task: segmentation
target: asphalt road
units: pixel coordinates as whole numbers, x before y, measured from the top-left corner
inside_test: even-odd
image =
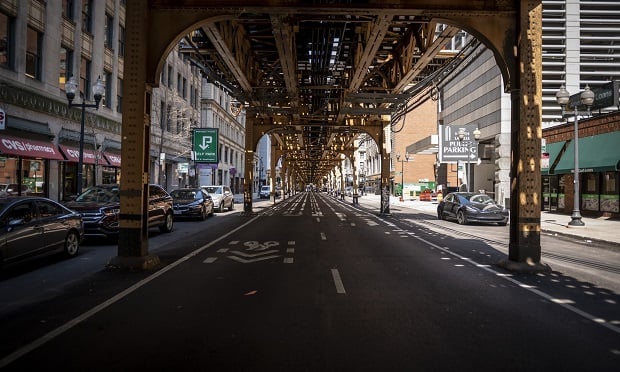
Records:
[[[0,365],[9,370],[112,371],[172,370],[211,371],[462,371],[616,371],[620,361],[620,295],[605,282],[616,283],[618,262],[571,272],[568,262],[563,270],[544,274],[513,274],[495,266],[506,255],[504,226],[472,226],[460,231],[445,221],[432,221],[429,216],[393,211],[393,215],[381,216],[363,206],[356,207],[322,194],[302,193],[250,215],[231,211],[204,222],[177,224],[175,232],[150,238],[151,251],[161,257],[162,267],[153,272],[130,273],[98,269],[51,287],[56,292],[27,301],[28,296],[11,295],[13,305],[0,312]],[[36,287],[23,282],[42,280],[41,272],[58,265],[79,265],[86,251],[76,259],[61,261],[5,277],[1,283],[18,283],[36,292]],[[547,246],[577,250],[577,244],[550,241]],[[7,297],[12,291],[5,285],[0,294]],[[558,262],[567,262],[560,251]]]

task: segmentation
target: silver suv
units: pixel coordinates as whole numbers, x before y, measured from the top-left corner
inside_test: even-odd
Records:
[[[229,211],[234,209],[234,196],[229,186],[219,185],[211,185],[209,186],[202,186],[200,187],[206,190],[211,197],[213,201],[214,209],[219,212],[223,212],[226,207]]]

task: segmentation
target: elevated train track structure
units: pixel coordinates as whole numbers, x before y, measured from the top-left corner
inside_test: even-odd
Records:
[[[512,92],[513,164],[513,185],[510,262],[536,262],[540,260],[540,209],[538,197],[540,186],[540,165],[534,162],[540,157],[541,115],[541,35],[542,9],[540,1],[466,1],[448,0],[437,2],[413,0],[318,1],[268,0],[228,1],[220,0],[131,0],[126,7],[127,48],[125,62],[124,92],[128,99],[128,109],[123,114],[123,159],[122,198],[121,235],[116,263],[136,262],[145,267],[155,259],[148,254],[148,241],[143,220],[148,141],[150,89],[158,84],[165,57],[176,44],[199,66],[210,81],[216,81],[225,86],[246,110],[246,141],[244,210],[251,212],[252,163],[258,140],[265,134],[272,136],[276,156],[284,159],[283,167],[295,183],[316,183],[340,162],[342,155],[353,156],[355,138],[361,133],[368,134],[381,150],[381,189],[387,198],[390,192],[389,173],[390,159],[384,145],[387,140],[385,134],[393,119],[407,110],[407,102],[414,96],[425,93],[443,73],[462,58],[463,54],[445,47],[461,29],[472,35],[494,52],[507,91]],[[389,213],[389,203],[381,202],[380,213]]]

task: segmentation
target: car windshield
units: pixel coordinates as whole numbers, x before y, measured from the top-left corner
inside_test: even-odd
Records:
[[[208,186],[204,189],[210,194],[222,194],[222,189],[221,187],[213,186]]]
[[[197,192],[193,190],[175,190],[170,193],[170,195],[175,199],[186,199],[184,200],[191,199],[197,199],[198,197]]]
[[[490,204],[494,203],[494,201],[489,195],[483,194],[471,194],[473,195],[468,195],[464,197],[473,203]]]
[[[80,202],[106,202],[104,203],[113,202],[120,202],[119,191],[118,187],[102,187],[94,186],[87,189],[74,200]]]

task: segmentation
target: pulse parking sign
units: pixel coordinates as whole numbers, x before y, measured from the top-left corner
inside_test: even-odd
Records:
[[[213,163],[219,163],[218,151],[219,147],[219,134],[217,128],[203,128],[199,129],[194,129],[193,137],[194,162]]]

